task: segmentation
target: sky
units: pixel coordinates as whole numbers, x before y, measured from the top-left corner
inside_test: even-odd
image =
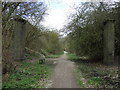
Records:
[[[49,14],[44,17],[44,21],[42,22],[42,26],[43,25],[48,28],[54,28],[59,30],[63,28],[66,23],[67,25],[68,20],[68,16],[72,13],[75,12],[74,7],[74,5],[78,5],[82,2],[91,1],[95,1],[93,2],[97,1],[99,0],[97,0],[44,0],[45,2],[48,6],[48,12],[47,10],[48,13]],[[120,1],[118,0],[105,0],[108,2],[109,1],[111,2],[116,1]],[[102,0],[100,0],[100,1],[104,1]]]
[[[44,18],[44,21],[42,23],[45,27],[54,28],[60,30],[58,29],[62,29],[65,24],[67,24],[68,19],[67,21],[69,15],[71,15],[69,14],[75,12],[74,7],[73,9],[74,4],[76,4],[80,3],[81,0],[45,0],[46,4],[47,2],[48,8],[48,16],[47,14]]]

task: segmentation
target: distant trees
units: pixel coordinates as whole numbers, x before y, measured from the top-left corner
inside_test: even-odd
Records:
[[[30,26],[29,29],[31,31],[26,32],[28,33],[26,37],[26,47],[27,47],[31,49],[45,54],[45,53],[50,54],[54,54],[60,52],[62,50],[61,47],[60,37],[58,33],[54,31],[49,31],[49,29],[47,29],[41,26],[41,28],[33,27],[35,26]],[[28,34],[31,33],[30,35]]]
[[[59,34],[57,32],[53,31],[49,31],[45,34],[47,34],[46,40],[47,38],[47,44],[45,44],[49,46],[47,46],[48,48],[48,50],[46,50],[50,53],[55,54],[61,51],[62,51],[61,43]]]
[[[119,27],[119,22],[120,24],[119,18],[118,18],[120,14],[119,13],[118,8],[119,10],[119,5],[118,3],[112,4],[114,3],[107,3],[99,2],[97,3],[87,2],[82,4],[78,7],[74,9],[76,9],[76,13],[72,14],[71,16],[71,20],[68,24],[66,28],[70,33],[67,35],[66,39],[68,40],[67,44],[68,46],[68,50],[80,56],[88,56],[92,58],[99,58],[103,57],[103,34],[104,26],[103,22],[108,19],[115,19],[116,21],[116,37],[117,43],[116,41],[116,46],[115,48],[119,49],[118,43],[120,40],[118,36],[120,34],[118,29]],[[116,50],[116,53],[120,51]]]

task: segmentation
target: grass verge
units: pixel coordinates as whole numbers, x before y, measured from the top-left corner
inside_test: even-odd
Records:
[[[76,62],[77,70],[76,69],[77,73],[76,71],[77,74],[76,75],[77,81],[80,87],[85,88],[83,87],[88,88],[120,88],[119,83],[120,85],[120,80],[119,76],[118,67],[116,66],[107,66],[100,63],[93,63],[95,62],[90,63],[81,61],[82,58],[80,58],[72,54],[68,54],[68,59]],[[85,59],[84,57],[83,59]]]
[[[67,56],[68,56],[68,60],[75,61],[76,61],[80,58],[76,56],[76,55],[68,53]]]
[[[20,62],[20,64],[18,68],[16,70],[9,74],[9,76],[7,80],[2,83],[3,84],[3,88],[44,88],[44,84],[46,83],[45,80],[47,80],[50,73],[50,66],[46,64],[38,64],[38,63],[37,61],[32,63],[31,62],[27,62],[23,61],[24,62]]]
[[[59,52],[61,53],[53,54],[46,57],[48,58],[59,58],[62,54],[63,56],[64,52]]]

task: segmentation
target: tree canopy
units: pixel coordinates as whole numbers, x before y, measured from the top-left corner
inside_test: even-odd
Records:
[[[116,43],[115,41],[116,47],[115,45],[116,50],[115,53],[117,54],[119,52],[118,48],[120,44],[119,41],[120,40],[118,35],[119,29],[119,24],[120,20],[117,18],[120,16],[119,11],[118,12],[120,6],[119,3],[109,3],[99,2],[95,3],[89,2],[85,2],[87,3],[84,3],[75,8],[76,12],[70,16],[70,21],[66,27],[66,31],[67,30],[71,33],[69,33],[66,38],[68,41],[67,43],[68,47],[67,47],[69,51],[74,53],[80,56],[89,56],[94,58],[95,57],[103,57],[103,40],[104,22],[105,20],[114,19],[116,21],[115,24],[115,34],[116,32],[115,39]]]

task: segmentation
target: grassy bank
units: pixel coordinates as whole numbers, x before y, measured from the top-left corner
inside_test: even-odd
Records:
[[[59,58],[62,54],[63,56],[64,52],[61,52],[56,54],[52,54],[48,56],[46,57],[48,58]]]
[[[76,61],[80,58],[76,56],[76,55],[68,53],[67,55],[69,60],[74,61]]]
[[[51,70],[50,69],[50,65],[46,64],[38,64],[38,61],[32,62],[28,62],[22,61],[24,62],[20,62],[19,67],[14,71],[7,76],[9,76],[7,80],[5,81],[3,81],[3,88],[43,88],[46,82],[46,81],[48,78]]]
[[[118,69],[118,67],[116,66],[107,66],[100,63],[92,63],[94,62],[90,63],[81,61],[82,59],[82,58],[80,58],[72,54],[68,54],[68,59],[74,61],[76,61],[77,59],[76,66],[77,66],[76,75],[77,81],[80,87],[85,88],[118,88],[118,87],[120,88],[119,84],[120,84]],[[83,60],[84,59],[86,58],[83,58]]]

